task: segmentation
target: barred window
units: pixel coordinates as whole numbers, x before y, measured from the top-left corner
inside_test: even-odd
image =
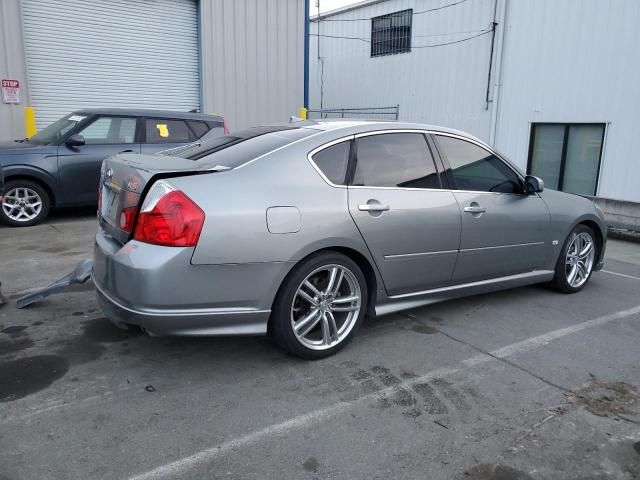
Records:
[[[411,43],[412,9],[401,11],[372,18],[371,29],[371,57],[403,53],[411,51]]]

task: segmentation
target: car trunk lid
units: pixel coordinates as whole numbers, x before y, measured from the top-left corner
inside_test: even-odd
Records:
[[[99,188],[99,199],[98,220],[100,225],[113,239],[122,244],[126,243],[132,237],[138,212],[147,191],[158,179],[228,170],[228,167],[213,166],[178,157],[158,155],[120,154],[104,160],[102,167]]]

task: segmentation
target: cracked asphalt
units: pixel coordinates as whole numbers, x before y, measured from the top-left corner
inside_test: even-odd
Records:
[[[91,253],[95,221],[88,211],[54,216],[48,223],[27,229],[0,228],[0,279],[7,304],[0,307],[0,479],[162,479],[191,478],[224,479],[467,479],[476,480],[609,479],[632,480],[640,477],[640,244],[610,241],[605,271],[597,273],[581,293],[566,296],[538,285],[438,304],[376,319],[367,319],[352,343],[335,357],[309,363],[284,354],[267,338],[154,338],[113,328],[98,309],[91,283],[76,287],[22,311],[14,307],[19,294],[58,278]]]

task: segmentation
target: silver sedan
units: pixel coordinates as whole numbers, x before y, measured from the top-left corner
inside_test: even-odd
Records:
[[[459,297],[536,283],[547,283],[565,294],[581,291],[594,271],[602,268],[607,230],[602,212],[588,199],[543,188],[542,179],[522,174],[512,163],[476,138],[456,130],[418,124],[359,121],[325,121],[256,128],[195,143],[157,155],[120,154],[104,161],[100,184],[99,228],[96,237],[93,277],[102,310],[118,327],[139,326],[151,335],[271,335],[280,347],[309,360],[331,355],[349,343],[366,314],[376,316]]]

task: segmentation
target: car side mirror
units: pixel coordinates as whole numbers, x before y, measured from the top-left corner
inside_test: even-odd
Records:
[[[544,189],[544,182],[541,178],[531,175],[527,175],[525,178],[526,186],[526,190],[527,194],[532,194],[542,192]]]
[[[79,134],[74,134],[69,137],[65,142],[66,145],[70,147],[77,147],[85,145],[85,140],[83,136]]]

